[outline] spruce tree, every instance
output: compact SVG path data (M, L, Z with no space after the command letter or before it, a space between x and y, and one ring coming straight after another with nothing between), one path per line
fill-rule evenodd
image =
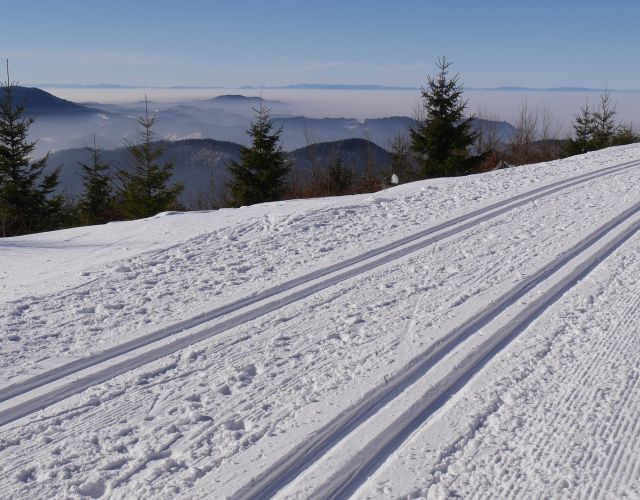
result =
M176 207L178 195L185 189L182 183L176 183L168 188L168 183L172 176L174 165L170 162L158 163L164 149L154 141L153 128L157 120L155 116L149 116L147 99L145 95L145 115L137 118L137 123L139 127L137 144L125 140L132 166L131 170L120 170L119 176L122 183L121 200L122 204L121 209L124 216L129 219L135 219L149 217L159 213Z
M79 162L82 169L81 177L82 177L84 189L82 196L78 204L79 217L82 224L87 225L100 224L108 222L113 219L113 197L110 172L110 164L103 161L101 156L103 149L96 145L95 136L94 134L94 145L86 148L90 158L90 163Z
M575 117L573 128L573 137L569 139L563 149L564 156L569 156L597 150L612 146L623 145L638 142L640 138L634 131L632 127L616 123L614 119L617 113L615 105L611 101L610 92L606 90L600 97L600 104L596 112L590 109L588 103L580 110L580 114Z
M452 64L442 57L437 64L439 71L435 78L428 75L426 87L421 87L421 93L424 103L424 118L416 129L410 129L412 148L421 164L422 176L427 177L454 176L473 172L483 159L479 156L470 157L469 150L477 138L471 127L471 118L465 118L464 113L468 103L463 98L463 87L459 82L459 74L449 78L449 68Z
M574 119L573 130L573 137L569 139L563 149L564 156L569 156L584 153L593 149L593 136L595 129L595 123L594 114L591 110L588 102L580 110L580 114L576 115Z
M232 179L229 185L232 204L236 206L249 205L264 202L280 200L283 196L289 167L286 154L283 150L280 140L282 128L272 131L273 125L270 116L270 110L262 103L259 108L254 110L256 118L247 132L251 139L251 147L241 147L241 162L231 162L228 166Z
M28 130L34 119L24 117L25 109L23 104L15 104L13 97L13 90L16 85L10 81L7 62L7 82L0 85L2 96L0 107L0 236L18 235L60 228L62 223L64 199L61 195L53 195L59 183L59 168L48 174L43 173L49 156L33 162L31 156L37 144L28 140Z
M629 125L619 124L616 132L611 141L611 146L616 146L629 144L636 143L640 141L640 136L638 135L630 124Z
M593 134L593 149L595 150L604 148L610 146L617 131L618 127L614 120L617 113L616 106L611 101L611 96L610 91L606 90L601 96L600 106L593 116L594 127Z

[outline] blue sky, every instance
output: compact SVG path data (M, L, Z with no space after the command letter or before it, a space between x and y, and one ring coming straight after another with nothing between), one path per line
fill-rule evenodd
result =
M504 1L358 0L235 0L151 0L59 0L55 1L1 0L0 57L10 59L13 78L25 84L50 82L92 84L107 82L120 84L229 86L301 83L345 83L420 86L440 55L448 56L467 87L489 87L512 85L537 87L568 86L608 87L616 89L640 89L640 67L638 63L640 2L628 0L586 1L540 0L533 2Z

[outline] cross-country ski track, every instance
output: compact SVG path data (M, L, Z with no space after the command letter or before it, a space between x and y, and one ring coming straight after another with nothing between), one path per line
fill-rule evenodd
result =
M639 169L630 147L628 160L547 183L423 228L368 250L273 284L187 319L150 329L71 360L15 377L0 389L0 477L7 475L15 481L0 480L0 496L22 493L101 496L181 494L200 497L268 498L272 496L330 498L377 494L366 485L433 416L445 411L465 388L534 322L637 234L640 223L638 193ZM32 467L27 458L40 448L72 450L80 448L69 461ZM76 471L66 479L60 471L73 462ZM37 440L44 427L52 438ZM107 452L95 454L96 442ZM75 432L75 445L66 443ZM5 453L17 457L7 463Z
M472 375L492 358L499 350L577 282L582 279L601 261L640 230L640 218L635 217L634 221L579 263L572 262L593 246L605 235L640 211L639 203L605 226L599 229L568 252L560 256L547 268L540 270L473 318L447 334L434 348L413 361L397 380L388 380L387 385L359 403L357 411L352 411L344 426L350 429L361 423L375 411L412 385L419 383L419 397L404 404L393 401L394 420L373 426L376 431L367 430L368 441L364 441L362 436L351 436L353 455L346 462L344 450L340 455L339 464L328 481L308 496L315 498L344 498L350 496L401 443L470 379ZM539 296L526 302L526 306L511 314L512 318L479 341L475 338L471 348L465 349L465 354L453 362L450 358L443 372L424 380L420 380L436 363L450 354L459 343L485 327L508 307L523 299L528 291ZM255 490L253 484L248 495L242 490L238 495L250 498L269 497L285 484L296 472L311 465L298 456L285 467L286 476L267 477L263 480L265 491ZM312 450L307 454L318 456L318 450L334 445L347 434L346 430L333 424L329 435L314 437ZM546 282L571 261L572 269L550 285ZM407 409L398 416L399 406Z
M94 385L137 367L264 315L335 284L381 266L513 209L565 189L603 176L622 172L639 166L640 162L633 161L543 187L421 231L415 234L352 258L346 261L278 285L259 293L156 332L138 337L131 341L53 369L8 387L0 388L0 426L43 408ZM191 334L187 332L226 315L235 315L213 327L203 328ZM157 346L153 343L173 337L179 337ZM55 383L66 376L71 382ZM31 390L34 394L22 396Z

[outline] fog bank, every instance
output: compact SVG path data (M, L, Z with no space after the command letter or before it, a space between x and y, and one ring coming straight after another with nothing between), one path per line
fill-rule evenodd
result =
M361 119L391 116L413 116L420 103L419 91L401 90L324 90L292 89L173 89L74 89L44 88L49 92L59 97L76 102L93 102L105 104L123 104L143 100L146 93L149 100L157 104L184 103L203 100L226 94L240 94L248 96L262 96L267 100L287 102L286 113L290 115L302 115L315 118L342 117ZM515 122L520 107L525 100L531 108L544 107L550 110L557 121L562 134L568 134L573 117L587 100L592 104L598 104L599 94L595 92L498 91L479 91L471 90L464 93L469 102L469 112L477 113L482 107L495 119ZM640 92L619 92L612 94L612 100L617 104L618 120L631 124L640 129Z

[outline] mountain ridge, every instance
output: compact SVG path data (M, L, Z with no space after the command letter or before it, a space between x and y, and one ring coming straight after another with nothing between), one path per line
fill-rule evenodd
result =
M181 182L186 185L181 200L189 208L202 208L222 201L230 176L227 166L232 161L240 161L242 145L233 142L210 139L185 139L174 141L159 141L154 143L163 147L164 151L158 161L162 162L171 161L174 165L174 174L170 182ZM340 158L345 166L357 174L364 174L369 158L373 160L375 173L383 173L389 164L390 155L386 150L365 139L352 138L338 141L322 142L295 149L287 153L291 166L291 177L297 181L307 181L311 179L312 171L312 160L321 167L326 167L333 158ZM89 162L87 148L72 148L51 153L47 167L48 171L61 165L59 189L71 197L79 195L82 190L81 169L79 162ZM111 164L113 176L120 169L127 169L129 161L126 146L113 149L105 149L102 153L102 160Z
M27 87L16 85L11 85L12 95L15 104L25 106L25 115L34 116L56 114L62 114L66 115L73 114L87 114L98 113L99 111L68 100L57 97L37 87ZM5 92L3 87L0 92Z

